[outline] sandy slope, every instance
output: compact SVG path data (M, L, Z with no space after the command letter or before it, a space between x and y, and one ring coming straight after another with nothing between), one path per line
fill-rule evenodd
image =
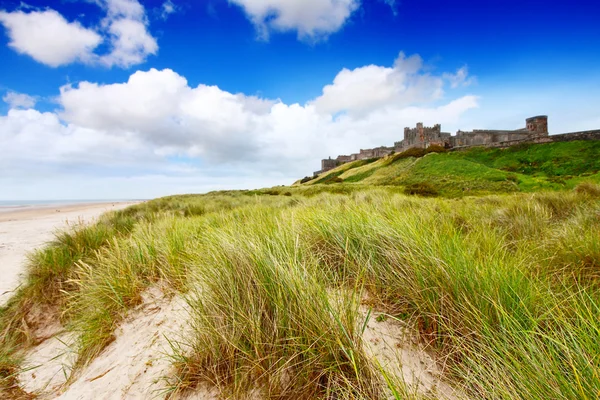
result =
M14 210L5 212L0 210L0 277L0 305L4 304L10 296L11 292L19 285L20 277L25 271L26 256L28 252L40 247L53 238L53 233L58 229L64 229L70 224L78 223L79 221L90 222L105 212L124 208L134 203L116 202L118 203L105 203L85 204L51 207L39 207Z
M66 333L61 333L28 352L23 366L25 370L19 377L21 385L27 392L37 394L40 399L80 400L105 399L149 399L165 397L168 384L165 378L173 376L175 372L171 364L171 343L179 343L190 336L189 332L187 304L181 296L167 298L157 286L143 293L144 303L129 312L127 316L115 333L115 340L95 359L86 367L74 375L69 385L65 385L75 359L73 352L74 338ZM219 395L213 390L200 390L194 393L184 396L185 399L206 400L217 400Z
M461 398L461 394L442 380L442 372L439 365L420 343L415 332L402 322L389 317L385 318L378 318L382 314L374 313L369 321L363 334L363 339L367 354L396 381L405 383L413 391L433 398L450 400ZM363 309L363 314L366 314L366 309Z
M73 377L70 383L65 385L75 359L73 351L74 337L67 333L61 332L28 352L24 363L25 371L19 376L22 387L28 392L37 394L42 399L80 400L103 399L140 399L165 398L167 386L165 378L172 378L175 373L171 364L171 343L187 342L190 338L188 303L180 296L166 298L158 287L154 287L144 293L144 303L131 311L115 333L115 340L89 365ZM441 380L441 371L433 358L416 343L414 333L403 323L389 319L377 322L377 315L373 315L368 324L363 337L367 353L398 382L406 382L413 391L435 398L450 400L460 398L455 391ZM179 396L174 400L219 400L218 392L214 389L204 387L199 390ZM252 394L248 399L261 399L260 395Z
M70 377L71 367L75 360L75 337L59 325L47 327L48 338L27 352L19 379L22 386L27 392L39 395L41 399L139 399L164 398L166 385L164 378L175 376L169 358L171 341L189 337L187 305L181 296L166 298L160 289L155 287L144 293L144 303L130 312L115 333L115 339L100 355L81 371ZM0 284L2 292L14 289L18 285L19 274L23 274L26 253L50 240L54 231L81 220L90 222L105 211L123 208L129 204L111 203L0 213L0 273L3 278ZM441 381L439 367L429 355L414 342L414 332L400 322L389 319L382 321L373 314L364 334L364 341L367 352L376 362L399 380L404 381L413 387L415 391L438 398L452 399L458 397L450 387ZM215 389L207 388L177 398L189 400L215 400L219 398ZM0 298L0 303L9 296L5 295Z

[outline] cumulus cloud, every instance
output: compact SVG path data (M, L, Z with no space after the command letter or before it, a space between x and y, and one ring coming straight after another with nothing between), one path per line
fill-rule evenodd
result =
M5 27L10 40L9 46L19 53L28 55L37 61L53 67L71 63L76 61L89 62L93 61L93 51L102 41L102 37L93 30L84 28L77 22L69 22L60 14L54 10L34 11L28 13L18 10L10 13L0 10L0 21Z
M128 67L144 62L147 57L158 52L158 44L148 31L148 22L144 7L136 0L97 0L94 2L106 11L106 15L96 29L85 28L77 21L69 22L55 10L34 11L26 12L18 10L12 12L0 11L0 22L5 26L10 40L9 45L19 53L28 55L37 61L53 67L79 62L98 65ZM108 44L109 52L99 55L95 50L103 43Z
M79 165L93 164L109 166L120 165L131 165L132 157L136 157L138 163L144 164L144 159L152 158L158 159L150 150L141 145L135 136L126 134L122 135L108 135L102 131L88 129L70 124L64 124L55 113L47 112L43 113L33 109L23 110L11 109L6 116L0 117L0 139L3 143L0 161L0 176L12 176L21 174L35 167L39 173L44 174L47 169Z
M300 39L311 40L319 40L340 29L350 16L360 5L360 0L228 0L241 7L255 26L259 37L265 40L269 38L270 31L296 31Z
M437 93L439 77L432 77L423 71L420 58L401 55L393 67L369 66L349 72L350 78L346 79L343 70L322 97L303 104L287 104L281 101L225 91L216 86L203 85L191 86L184 77L169 69L141 71L132 74L126 82L114 84L83 82L62 87L57 99L61 109L57 113L44 113L34 110L11 109L7 115L0 118L0 182L31 167L45 162L44 172L55 168L66 170L101 170L101 176L106 176L112 168L120 165L136 177L140 172L178 177L203 176L207 185L211 178L215 185L227 181L231 187L242 187L244 182L252 180L254 186L289 182L316 169L321 158L355 151L359 149L391 144L402 139L403 126L413 126L416 122L456 124L465 112L479 106L476 96L465 96L440 103ZM372 87L381 89L381 95L371 96ZM368 100L349 102L348 98L359 98L366 96ZM390 81L394 83L392 91L383 90ZM264 177L264 183L257 183L257 177ZM351 111L341 114L335 114L341 109ZM412 93L423 89L425 94Z
M419 55L408 56L401 52L393 67L385 67L373 65L357 68L353 70L343 69L335 78L333 83L324 87L323 94L314 101L314 105L320 112L327 113L347 112L353 114L367 113L375 109L383 107L403 107L411 104L429 102L439 99L443 94L443 80L441 76L434 76L423 71L423 61Z
M156 54L158 50L158 44L148 31L148 22L144 7L136 0L97 0L100 6L104 7L107 12L107 16L102 20L101 24L108 36L111 48L111 51L107 54L100 56L99 61L109 67L114 65L126 68L144 62L148 55Z
M26 94L9 91L3 97L3 101L8 104L11 109L22 108L33 108L38 100L34 97Z
M192 88L184 77L169 69L136 72L124 83L104 85L87 82L62 87L58 99L62 109L59 114L60 118L72 125L113 135L131 134L162 156L182 155L186 157L208 159L212 162L233 163L257 162L261 165L283 162L289 166L315 157L314 149L327 150L350 144L348 149L389 144L401 139L402 128L418 121L431 122L453 122L464 112L477 106L477 98L469 95L442 105L433 104L441 97L443 78L424 72L421 57L400 55L392 67L369 66L350 71L341 71L332 84L325 87L322 96L305 104L286 104L280 101L224 91L216 86L199 85ZM339 111L348 111L340 116Z
M125 84L99 85L83 81L77 87L67 86L61 88L60 103L64 109L61 114L62 119L83 127L120 134L127 132L136 134L163 155L184 154L190 156L201 156L214 160L238 160L253 157L257 144L253 135L261 117L269 112L271 101L225 92L214 86L200 85L194 88L189 87L185 78L168 69L160 71L153 69L147 72L135 72Z

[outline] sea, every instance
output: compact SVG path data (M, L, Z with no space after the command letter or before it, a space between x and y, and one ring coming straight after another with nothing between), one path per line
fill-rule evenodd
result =
M24 210L29 208L48 207L65 206L81 204L106 203L115 202L142 201L138 199L97 199L75 200L63 199L65 200L0 200L0 212L7 212L11 211Z

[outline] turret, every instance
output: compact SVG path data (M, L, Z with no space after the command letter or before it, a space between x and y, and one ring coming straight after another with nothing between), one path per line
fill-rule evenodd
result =
M548 117L544 115L540 115L542 116L537 116L526 119L526 129L532 134L538 136L548 136Z

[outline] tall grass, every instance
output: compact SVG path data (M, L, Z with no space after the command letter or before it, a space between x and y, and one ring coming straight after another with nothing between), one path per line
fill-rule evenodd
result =
M34 287L45 301L59 306L66 325L78 334L79 367L93 359L113 338L113 332L129 309L141 302L143 290L159 283L166 291L187 293L193 333L173 343L177 376L171 377L171 395L207 384L217 387L226 398L350 398L417 397L423 395L396 382L402 381L367 356L361 338L366 322L357 309L363 303L410 323L445 367L445 378L470 398L497 399L563 398L592 399L600 393L600 217L599 187L589 184L571 192L472 197L455 200L407 197L387 188L352 190L342 194L324 193L322 187L290 188L167 198L126 210L121 216L135 221L105 235L98 225L98 236L76 232L64 237L38 264L47 269ZM23 337L8 332L18 331L18 315L12 304L0 314L3 337L0 349L0 368L7 382L19 362L11 346L23 343Z
M343 293L330 293L319 271L317 261L304 247L279 211L272 208L256 207L231 214L218 229L206 231L193 257L197 264L197 288L189 298L194 317L193 324L195 336L191 343L192 355L181 354L177 364L180 371L180 379L174 388L179 391L205 381L218 387L229 396L242 399L247 392L255 390L267 398L376 398L380 388L373 384L374 371L361 348L361 336L359 320L360 291Z
M598 217L598 200L589 201L576 195L541 194L529 197L498 198L470 200L462 203L419 200L372 198L369 206L352 207L347 205L312 210L306 218L308 236L313 238L315 251L320 251L335 269L351 276L357 266L366 266L368 271L367 285L381 306L391 313L413 319L423 339L432 345L451 368L451 377L466 385L470 395L477 398L594 398L600 389L598 351L600 332L598 278L597 271L600 224ZM566 207L558 212L553 208L559 201Z

